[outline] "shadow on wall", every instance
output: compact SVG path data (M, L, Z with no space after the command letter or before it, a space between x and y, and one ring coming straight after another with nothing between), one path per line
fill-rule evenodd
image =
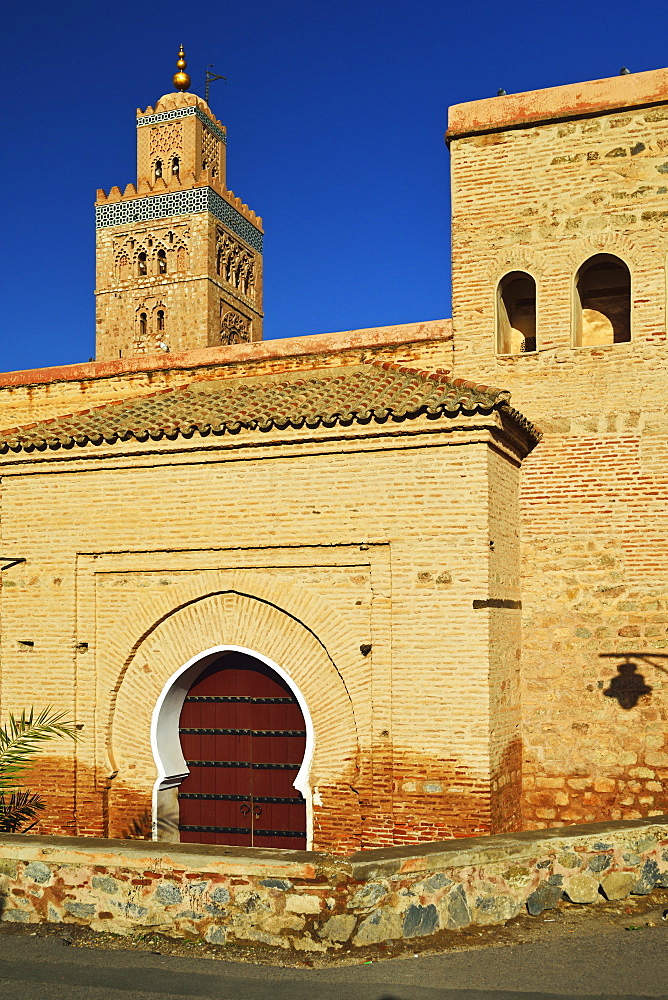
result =
M604 653L599 656L609 658L622 658L623 662L617 665L618 674L610 682L608 688L604 690L604 696L615 699L623 710L630 710L636 706L640 698L651 693L653 689L650 685L646 684L644 675L640 673L634 660L640 660L664 673L668 673L668 669L653 661L659 659L668 659L668 654L632 652L622 654L616 653Z

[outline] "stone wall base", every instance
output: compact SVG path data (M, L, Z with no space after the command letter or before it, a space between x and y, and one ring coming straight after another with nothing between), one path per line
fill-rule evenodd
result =
M525 910L534 915L555 906L562 897L580 905L651 892L654 887L668 888L668 816L636 821L595 824L358 852L344 859L322 853L24 835L0 835L0 920L18 923L65 923L122 934L150 931L177 937L201 938L212 943L259 943L297 951L330 952L382 942L430 935L442 928L457 929L472 925L504 923Z

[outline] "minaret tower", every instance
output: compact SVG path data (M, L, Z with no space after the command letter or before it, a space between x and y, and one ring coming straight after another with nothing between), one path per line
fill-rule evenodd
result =
M226 187L226 128L215 118L204 100L188 91L190 80L181 46L173 81L175 92L161 97L155 107L137 111L137 185L97 192L96 211L96 325L97 360L202 348L262 339L262 220Z

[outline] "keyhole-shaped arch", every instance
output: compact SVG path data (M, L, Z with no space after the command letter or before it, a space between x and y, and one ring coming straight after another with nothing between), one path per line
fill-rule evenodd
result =
M158 773L153 792L153 821L154 839L158 839L160 827L169 822L171 812L171 826L177 825L176 814L178 806L174 795L160 795L171 790L176 790L190 773L179 737L179 721L188 692L204 672L228 653L240 653L269 668L292 693L301 711L306 731L305 749L299 770L292 785L303 796L306 806L306 849L313 843L313 800L309 777L315 745L315 730L306 699L294 680L281 666L266 656L247 647L232 645L223 645L210 648L195 656L176 671L165 684L156 704L151 721L151 746Z

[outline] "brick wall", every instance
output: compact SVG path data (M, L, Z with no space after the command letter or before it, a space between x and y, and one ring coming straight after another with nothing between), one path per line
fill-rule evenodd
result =
M524 465L522 476L522 651L523 817L524 827L652 815L666 810L668 763L667 605L668 555L665 509L668 489L665 326L666 304L668 107L660 96L664 71L578 86L579 108L569 107L571 87L529 94L499 99L453 110L452 121L454 371L457 376L472 377L512 390L513 404L543 429L545 437ZM571 347L574 279L580 263L597 252L616 254L628 264L632 277L632 342L594 348ZM495 355L495 295L500 276L514 269L529 271L537 280L538 353L505 357ZM632 687L640 673L648 690L634 701Z
M28 560L3 575L1 712L45 702L74 715L83 728L79 746L59 746L30 776L50 805L40 831L122 836L149 811L156 770L149 733L153 708L167 680L189 659L216 645L237 644L266 656L286 670L305 696L315 727L316 749L311 770L314 847L336 851L514 828L516 817L494 774L512 737L514 722L491 720L490 675L502 683L516 671L517 611L487 608L490 597L513 599L517 593L517 496L520 447L500 415L426 418L388 426L376 424L300 430L248 431L221 438L91 445L72 454L27 452L2 457L2 546ZM502 710L516 711L513 679Z

